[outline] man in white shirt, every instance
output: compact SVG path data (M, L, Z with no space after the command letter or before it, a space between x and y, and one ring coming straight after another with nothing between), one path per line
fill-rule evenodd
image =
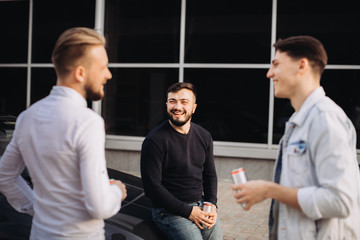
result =
M86 97L92 100L100 100L104 95L104 85L112 76L107 66L108 60L105 48L105 39L94 30L86 28L72 28L64 32L57 41L52 54L52 59L58 79L49 96L35 103L19 115L13 137L0 161L0 190L7 198L9 202L16 210L33 215L33 220L30 239L52 239L101 240L105 238L103 220L112 216L118 212L121 206L121 202L126 196L126 186L118 180L111 184L107 173L104 148L105 140L104 121L99 115L87 107ZM28 170L35 188L31 189L20 175L26 166Z
M320 84L320 79L327 62L327 54L322 44L317 39L307 36L296 36L275 42L276 53L266 77L273 80L275 97L290 99L295 112L286 124L285 134L280 142L280 148L274 171L274 182L270 182L259 180L240 185L233 185L232 190L241 190L234 194L238 203L247 203L245 210L249 210L253 205L267 198L273 199L271 207L269 223L270 239L280 239L284 240L301 239L305 240L318 239L360 239L360 181L356 150L356 134L353 125L342 109L326 96L324 91Z

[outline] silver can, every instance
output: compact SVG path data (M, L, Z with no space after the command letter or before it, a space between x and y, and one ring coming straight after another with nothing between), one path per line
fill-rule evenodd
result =
M209 202L204 202L203 205L203 211L207 212L211 212L212 206L213 205ZM203 227L207 227L204 225L203 223ZM209 218L209 216L206 217Z
M203 205L203 211L207 212L211 212L212 206L213 205L209 202L204 202Z
M231 171L231 174L234 184L242 184L247 182L247 176L244 168L239 168ZM246 207L247 203L243 203L240 205L244 208Z
M244 168L237 168L239 169L235 169L231 171L231 174L234 184L242 184L247 182L247 178L246 173Z

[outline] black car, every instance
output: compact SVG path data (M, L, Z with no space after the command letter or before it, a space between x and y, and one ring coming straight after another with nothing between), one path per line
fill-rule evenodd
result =
M145 197L141 179L138 177L112 169L108 169L108 173L110 178L121 180L127 187L127 198L123 201L121 209L115 216L105 220L105 228L106 240L161 240L166 239L152 220L151 213L151 201ZM29 238L32 220L31 216L16 211L7 201L5 196L0 193L0 240L25 240ZM0 158L11 138L15 123L16 117L5 115L0 115ZM25 169L22 174L23 178L31 184L31 179Z

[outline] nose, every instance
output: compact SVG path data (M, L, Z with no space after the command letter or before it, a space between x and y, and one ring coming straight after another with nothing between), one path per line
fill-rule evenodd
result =
M266 77L270 79L271 78L273 77L273 72L271 68L272 67L270 67L266 75Z
M181 105L183 105L179 102L181 101L177 101L174 105L174 107L172 108L177 109L181 109Z
M109 80L112 78L112 74L108 68L107 67L107 72L106 79Z

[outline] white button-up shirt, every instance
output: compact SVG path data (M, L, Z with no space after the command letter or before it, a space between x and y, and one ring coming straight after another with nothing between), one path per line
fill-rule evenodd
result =
M13 137L0 161L0 190L5 195L12 206L19 211L34 215L30 239L104 239L104 223L103 219L111 217L120 210L122 193L119 187L115 185L110 185L106 167L104 147L105 141L104 121L100 116L87 107L85 99L75 90L66 87L54 86L49 96L41 100L19 115ZM25 184L23 179L19 176L26 165L29 172L34 186L33 190Z
M351 240L360 239L360 185L359 168L356 153L356 134L353 125L341 108L325 95L323 88L319 87L307 98L299 111L290 118L287 127L294 123L294 129L289 139L287 147L283 148L282 161L282 168L280 184L289 187L298 189L297 197L302 211L280 203L279 210L278 239L284 240L301 239L305 240L320 239L347 239Z

